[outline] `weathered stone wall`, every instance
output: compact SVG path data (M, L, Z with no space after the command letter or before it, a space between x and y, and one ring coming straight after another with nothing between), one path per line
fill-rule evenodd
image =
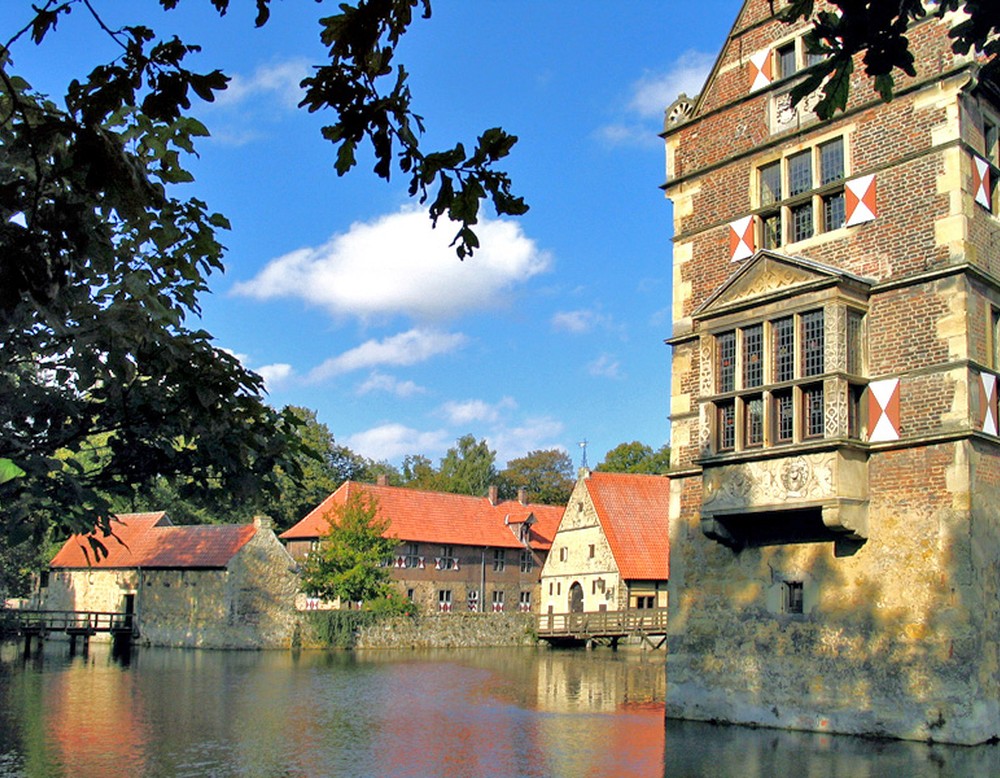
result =
M973 201L973 155L985 154L980 118L989 99L964 69L970 60L951 51L945 24L933 19L916 25L909 34L918 76L901 80L896 100L886 106L874 100L862 68L856 66L848 110L826 123L800 112L801 125L775 129L775 99L796 80L784 79L751 93L747 60L759 50L788 42L802 30L777 21L767 0L749 2L696 115L667 134L668 195L674 202L671 567L667 715L795 728L972 743L1000 735L1000 442L984 419L987 408L979 396L979 376L996 374L991 314L1000 308L999 218ZM825 376L824 433L792 445L773 445L769 433L759 449L720 450L714 430L717 385L713 346L721 315L732 315L727 328L773 319L773 307L800 311L811 305L807 285L789 281L714 314L706 302L741 266L730 260L729 223L760 214L760 166L835 138L843 137L846 179L871 174L878 180L877 219L855 227L835 227L778 250L872 279L866 298L849 301L863 311L868 354L854 381L899 378L899 427L891 437L868 441L875 419L861 419L862 435L846 429L847 393L837 387L840 376ZM819 475L818 463L830 458L844 464L823 490L776 499L767 487L781 481L748 477L778 473L795 458ZM859 530L848 542L821 537L767 537L759 529L791 507L814 519L822 513L821 531ZM742 527L752 540L744 545L712 524L718 516ZM785 604L789 583L802 584L802 614ZM844 341L827 304L827 347ZM838 505L864 515L855 527L837 519ZM843 358L827 351L825 373L843 372Z
M435 613L413 617L397 617L363 629L358 636L356 647L368 649L407 648L462 648L535 645L536 616L526 613L462 613L440 614Z
M141 641L146 644L164 646L216 648L285 648L290 647L296 620L295 601L300 581L294 562L270 530L257 532L231 561L228 570L198 571L144 571L142 593L139 603Z

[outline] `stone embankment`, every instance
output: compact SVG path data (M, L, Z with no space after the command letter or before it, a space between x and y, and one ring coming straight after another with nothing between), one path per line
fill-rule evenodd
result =
M350 647L362 649L442 648L461 648L527 646L536 645L536 617L529 613L435 613L415 616L386 617L369 624L360 625L355 629ZM299 645L303 648L325 648L331 645L319 635L315 623L303 618L300 622Z

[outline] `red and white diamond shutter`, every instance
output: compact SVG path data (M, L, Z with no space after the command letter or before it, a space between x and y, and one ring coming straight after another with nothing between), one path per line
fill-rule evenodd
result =
M731 261L739 261L751 257L755 253L754 222L753 216L747 216L729 224L729 249Z
M973 190L975 202L988 210L992 210L990 178L991 174L989 163L977 156L973 155Z
M765 49L755 53L749 60L750 93L764 88L770 85L773 79L773 69L771 53L771 49Z
M874 174L847 181L845 185L845 226L852 226L875 220L878 215L876 195L876 179Z
M869 400L869 442L883 442L899 440L900 435L900 378L891 378L870 382L868 386Z
M998 408L997 385L997 376L989 373L981 373L979 385L980 413L980 429L989 434L998 435Z

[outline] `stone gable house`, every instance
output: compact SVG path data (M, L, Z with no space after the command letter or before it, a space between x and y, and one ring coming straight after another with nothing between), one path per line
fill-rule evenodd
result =
M467 611L478 612L537 611L539 575L564 507L527 503L523 496L517 501L498 501L495 488L487 498L347 481L298 523L280 535L294 558L301 560L320 543L337 508L346 504L351 495L361 493L376 500L379 517L390 520L388 535L400 542L390 561L391 579L401 593L426 611Z
M669 555L667 528L670 490L669 480L661 476L582 471L554 536L550 553L541 572L541 613L597 612L666 607Z
M807 23L784 24L777 16L785 2L745 1L700 95L673 103L666 118L667 194L674 206L670 509L668 716L972 744L1000 736L1000 447L996 380L1000 367L1000 225L996 187L1000 154L1000 87L983 79L974 57L954 53L947 32L960 17L927 15L907 32L918 75L898 76L895 99L883 104L857 62L847 110L824 122L811 111L812 97L793 107L788 93L814 62L802 43Z
M300 584L295 564L264 519L247 525L174 526L164 512L117 515L112 521L111 537L77 535L68 539L50 563L47 577L39 591L39 606L44 609L133 613L142 644L184 647L233 648L288 647L294 626L294 602ZM96 555L90 541L97 539L107 550Z

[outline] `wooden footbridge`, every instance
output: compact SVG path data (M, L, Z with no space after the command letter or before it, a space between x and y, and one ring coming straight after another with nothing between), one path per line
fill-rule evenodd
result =
M600 642L607 642L614 648L622 638L638 637L643 647L658 649L666 644L667 608L653 608L616 611L553 613L539 614L537 637L555 645L585 644L589 647Z
M77 641L81 640L85 651L91 636L100 633L110 634L115 650L127 647L138 634L137 622L132 613L122 612L68 611L9 609L1 609L0 614L0 637L14 637L23 638L25 642L25 656L30 656L33 638L40 643L48 634L61 633L69 637L71 653L75 653Z

